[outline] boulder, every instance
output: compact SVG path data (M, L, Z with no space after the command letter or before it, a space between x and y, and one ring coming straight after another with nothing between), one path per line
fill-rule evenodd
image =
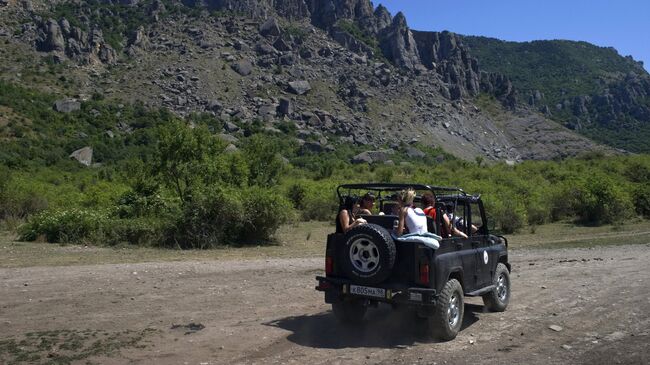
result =
M230 144L224 149L224 153L229 154L235 153L239 151L239 150L234 144Z
M309 152L316 153L320 153L324 151L324 148L322 144L318 142L306 142L302 145L301 149L303 153L307 151Z
M263 105L258 108L258 114L264 121L273 119L276 115L277 106L273 105Z
M365 151L353 157L351 161L353 164L368 163L370 164L375 163L383 163L389 160L388 151Z
M351 161L354 164L359 164L364 163L371 164L374 162L369 153L367 152L363 152L353 157Z
M290 99L283 97L279 99L279 105L277 111L280 115L289 115L293 113L293 105Z
M69 157L74 159L76 160L83 165L87 166L91 166L92 164L93 151L92 147L85 147L71 153Z
M293 48L291 45L282 38L278 38L274 44L273 42L273 47L277 50L284 52L287 52L292 50Z
M229 144L234 144L239 142L239 139L229 134L222 133L217 136L224 141L231 143Z
M222 110L223 109L223 105L220 101L216 100L213 100L209 102L207 106L207 109L214 112L218 112Z
M289 83L289 91L297 95L302 95L306 93L311 90L311 86L308 81L301 80L299 81L294 81Z
M277 21L276 18L272 17L268 19L261 25L260 24L259 30L260 34L264 36L278 36L281 34L281 30Z
M239 74L243 76L247 76L251 74L253 67L252 63L248 60L244 59L239 61L232 65L233 70Z
M257 44L256 43L255 49L258 54L263 55L268 55L275 54L278 52L277 51L274 47L269 44L265 42L261 42Z
M224 126L224 129L229 132L231 133L239 131L240 129L237 125L231 122L226 122Z
M410 146L408 146L405 151L408 157L411 158L422 158L426 157L426 154L422 151L414 147Z
M55 110L62 113L69 113L80 110L81 106L81 103L73 99L68 99L64 100L59 100L55 102L54 106L54 110Z

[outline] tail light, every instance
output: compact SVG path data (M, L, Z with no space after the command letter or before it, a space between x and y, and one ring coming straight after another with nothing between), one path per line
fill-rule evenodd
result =
M430 272L428 263L420 263L419 270L419 282L424 285L429 285L429 274Z
M326 256L325 261L325 269L326 275L331 275L333 272L333 262L332 257Z

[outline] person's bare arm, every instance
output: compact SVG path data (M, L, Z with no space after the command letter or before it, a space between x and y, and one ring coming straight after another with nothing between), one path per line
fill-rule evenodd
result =
M400 208L399 217L399 221L397 230L396 234L397 236L401 236L403 233L405 225L405 219L407 211L407 209L405 208Z
M452 231L454 236L458 236L464 238L468 238L467 234L459 230L455 227L452 227Z
M452 226L448 216L446 216L448 215L443 213L443 225L445 226L445 230L448 234L450 237L453 233Z
M339 214L339 221L343 231L343 233L346 233L351 227L350 228L349 218L349 214L347 210L342 210Z
M367 223L364 219L359 218L354 221L350 224L349 221L349 212L346 210L342 210L339 215L339 220L344 234L345 233L347 232L351 229L359 225Z

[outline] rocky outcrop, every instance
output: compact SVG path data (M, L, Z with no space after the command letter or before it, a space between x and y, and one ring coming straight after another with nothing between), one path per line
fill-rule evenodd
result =
M580 129L587 125L595 124L610 128L620 127L622 123L629 124L630 117L638 121L650 121L650 81L650 77L634 73L630 73L620 80L612 82L600 93L592 95L584 95L564 100L556 106L555 110L560 111L566 109L570 110L574 118L565 124L572 129Z
M45 52L61 52L65 50L65 42L61 28L57 22L53 19L49 19L42 24L39 33L39 37L37 40L37 46L38 50Z
M503 103L503 104L511 109L515 108L517 104L517 93L508 77L501 74L493 73L481 72L480 79L480 84L481 90L489 94L493 95Z
M384 56L393 62L396 66L408 69L413 70L419 65L421 65L419 52L413 34L407 25L406 18L400 11L394 18L391 25L383 30L380 35L381 40L380 45Z
M72 27L67 19L64 18L57 22L52 18L40 23L36 42L36 46L39 51L46 52L52 52L60 56L64 55L82 64L95 63L113 64L117 62L118 57L116 51L104 40L102 31L96 27L88 34L78 27Z

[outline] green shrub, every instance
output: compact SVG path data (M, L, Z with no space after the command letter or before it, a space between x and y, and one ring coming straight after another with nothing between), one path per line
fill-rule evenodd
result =
M489 219L493 220L498 228L499 231L505 234L511 234L518 231L523 227L526 220L526 217L523 209L516 204L518 203L509 198L507 198L502 201L495 202L486 208L489 215Z
M645 184L640 185L635 189L634 194L634 204L636 212L640 215L646 218L650 218L650 183L646 182Z
M174 228L169 220L158 218L132 218L130 219L112 219L105 222L103 229L104 241L98 243L104 243L109 245L113 245L125 243L132 245L154 247L163 245L168 235Z
M579 223L593 225L609 224L623 220L631 216L633 211L633 206L629 195L608 176L601 174L593 174L581 182L576 191L576 198L573 209L577 218Z
M243 225L246 217L245 208L242 203L240 193L234 189L214 188L207 191L193 194L184 206L181 215L175 224L174 230L167 240L168 245L185 249L192 248L203 249L212 248L237 242L242 235Z
M244 192L244 207L246 214L246 218L243 225L242 237L240 238L240 242L250 243L251 242L268 241L278 228L281 225L287 222L295 216L290 202L286 198L272 190L258 187L251 187Z
M42 236L50 243L80 243L96 241L102 241L103 228L109 218L106 212L74 208L67 210L51 210L45 211L34 216L25 224L19 228L20 240L33 241Z
M304 202L306 193L306 189L302 185L298 183L293 183L289 188L287 192L287 196L292 203L295 209L300 210L304 208Z

